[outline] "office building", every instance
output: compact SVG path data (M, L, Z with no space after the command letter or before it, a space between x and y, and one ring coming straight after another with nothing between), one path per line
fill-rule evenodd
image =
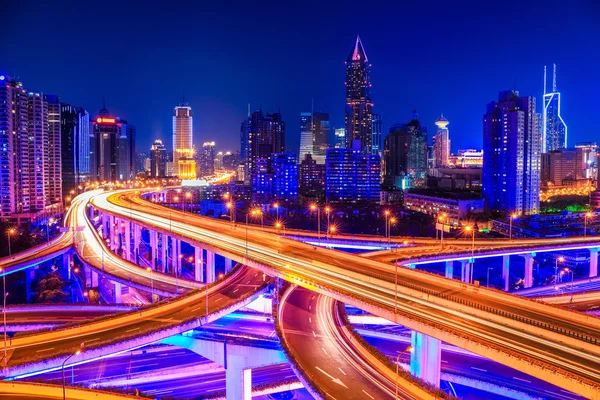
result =
M546 153L555 150L567 148L567 127L561 115L561 93L557 91L556 78L556 63L553 67L552 92L547 92L547 83L546 68L544 65L544 93L543 98L544 102L544 106L542 114L542 152Z
M382 132L382 119L380 114L372 114L372 153L381 155L383 151Z
M150 149L150 178L161 178L167 176L167 151L161 139L156 139Z
M239 152L238 150L235 154L229 151L223 155L223 168L228 171L236 171L238 168L241 162L241 157Z
M63 195L69 194L71 190L75 190L90 179L90 133L91 123L89 114L85 109L67 104L61 104L61 151L62 165Z
M541 156L541 135L539 121L540 116L536 112L536 102L534 97L528 96L520 97L518 91L513 90L500 92L498 102L492 102L488 104L487 111L484 116L483 143L484 158L482 175L483 195L486 210L493 211L500 211L527 215L539 213L540 172Z
M354 148L348 149L328 149L326 153L326 201L329 203L378 203L380 199L381 188L380 181L380 176L381 160L379 155L368 154L362 153L360 143L357 139Z
M216 153L214 161L214 170L217 171L222 171L223 167L223 158L225 155L226 154L222 151L220 151ZM229 152L228 152L229 154L231 153Z
M182 179L196 179L196 168L194 159L193 136L193 118L191 108L187 102L182 101L174 108L173 117L173 162L177 170L177 176Z
M470 167L481 168L483 165L483 150L467 149L462 149L458 151L456 155L452 154L448 157L448 165L451 167L459 167L463 168Z
M449 122L443 115L438 119L436 120L435 125L437 126L437 130L435 135L433 138L433 150L434 168L444 167L448 166L448 160L450 153L450 143L448 126Z
M0 218L9 218L33 220L58 211L62 200L61 141L61 129L60 104L57 96L27 92L22 83L0 73L0 150L0 189Z
M331 128L328 113L319 112L315 112L312 114L313 130L313 151L312 153L315 160L320 164L324 164L325 162L326 151L328 147L328 140L329 132Z
M333 148L345 148L346 146L346 132L345 128L336 128L334 132L334 137L335 139Z
M206 177L214 175L215 151L215 142L204 142L202 148L199 153L198 156L199 161L197 166L198 170L199 176Z
M384 158L385 168L384 183L386 187L405 189L411 187L425 187L428 161L427 131L425 127L421 126L417 118L416 112L413 112L413 119L407 124L398 124L391 127L388 135L385 140L384 151Z
M407 209L427 214L436 217L443 213L447 214L446 224L458 224L460 220L477 213L482 213L484 210L484 204L479 191L474 192L466 190L455 190L425 189L408 189L404 195L404 205Z
M288 152L286 153L277 153L273 154L271 160L273 172L273 182L274 186L273 195L273 200L282 201L290 203L296 203L298 199L298 177L298 166L295 153Z
M370 93L371 84L370 79L370 65L361 41L359 37L357 37L355 44L346 61L346 98L345 115L346 143L345 148L351 148L355 140L360 140L360 148L362 152L370 154L372 150L372 113L373 103L371 102Z
M300 115L300 141L299 156L300 160L304 159L306 154L313 154L313 130L312 113L306 112L302 112Z
M542 186L563 187L576 187L589 186L590 182L597 179L597 145L594 143L578 143L574 149L565 149L555 150L542 154L541 165L541 178Z
M575 144L576 152L576 169L577 167L579 177L585 179L597 180L598 176L598 146L596 142L581 142Z
M111 116L110 112L104 107L100 110L99 115L92 123L92 131L90 139L90 159L91 179L95 181L104 182L127 181L133 179L136 174L136 161L135 138L136 132L135 127L119 117Z
M268 158L260 157L255 160L254 172L251 176L252 200L254 204L263 204L270 203L273 199L274 184L273 186L274 175L271 171L270 161Z
M250 115L241 123L241 156L245 166L245 174L246 178L250 177L256 170L256 162L258 158L268 158L274 153L281 153L285 151L285 124L279 111L273 114L263 114L262 110L258 110Z
M312 158L311 154L307 154L304 159L301 160L299 167L299 195L305 200L310 199L320 201L324 200L325 194L325 164L319 164Z

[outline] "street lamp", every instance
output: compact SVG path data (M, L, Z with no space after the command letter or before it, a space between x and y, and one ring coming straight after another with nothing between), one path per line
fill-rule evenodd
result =
M192 209L192 203L191 199L192 197L192 193L190 192L186 192L185 195L186 199L189 199L190 203L190 213L192 212L191 207ZM184 213L185 211L185 203L184 205Z
M438 221L442 224L440 240L441 246L443 249L443 243L444 225L444 220L446 219L447 215L446 213L442 213L442 214L438 216Z
M151 281L151 287L152 293L151 291L152 300L152 304L154 304L154 293L153 276L153 272L152 268L148 267L145 269L150 273Z
M336 227L335 226L331 226L328 231L333 235L336 231Z
M11 228L7 230L8 246L9 253L9 257L12 257L11 244L11 236L15 234L17 229Z
M510 216L509 231L509 242L513 241L512 240L512 228L513 220L517 218L517 214L516 213L512 213Z
M384 228L385 234L386 239L388 236L388 220L390 213L389 209L384 211L385 219L385 230Z
M84 342L82 342L79 349L74 353L69 356L63 361L61 369L62 371L62 382L63 396L63 400L66 400L65 376L64 373L64 367L67 361L74 356L79 355L81 352L84 346Z
M49 232L49 225L53 224L56 221L52 218L49 218L46 225L47 241L48 242L50 241Z
M395 217L391 217L389 220L388 226L387 231L388 229L388 247L391 247L391 225L395 224L397 221Z
M413 352L413 348L410 344L406 349L398 354L396 358L396 373L395 392L395 399L398 399L398 389L399 371L399 359L402 354L406 352L412 353Z
M571 275L571 287L570 306L571 311L572 309L573 296L574 284L574 271L569 269L570 268L566 268L562 271L561 272L561 276L563 272L572 274Z
M255 208L251 210L246 214L246 233L245 237L246 241L246 263L247 265L248 257L248 219L250 215L254 216L261 215L262 218L262 212L259 208Z
M282 229L283 229L283 236L285 237L286 233L285 235L285 226L282 222L278 221L275 224L275 226L277 230Z
M275 202L273 205L273 206L276 210L276 219L279 220L279 203Z
M555 260L555 278L558 283L558 264L559 262L562 263L564 262L564 257L560 256Z
M320 207L315 203L314 203L310 205L310 209L311 211L315 211L317 212L318 224L318 237L319 245L321 244L320 241Z
M330 215L331 209L328 205L327 207L326 205L325 210L327 217L327 239L329 239L330 227ZM335 232L335 227L334 230Z
M467 232L471 232L472 234L472 257L474 254L474 247L475 241L474 243L475 235L475 230L473 226L465 226L465 231Z
M4 370L6 373L7 363L7 347L6 349L7 341L7 333L6 310L6 298L8 294L6 291L5 278L6 274L3 269L4 268L0 267L0 272L2 272L3 284L4 299L3 308L3 314L4 336Z
M592 213L590 212L586 212L584 216L584 237L588 236L587 235L587 222L588 218L592 217Z

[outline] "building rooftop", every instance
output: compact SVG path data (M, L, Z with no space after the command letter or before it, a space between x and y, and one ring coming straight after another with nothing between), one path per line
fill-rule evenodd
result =
M411 188L406 191L411 194L423 195L442 198L460 200L482 200L482 195L481 191L473 190L445 190L437 188L429 188L425 189L417 188Z

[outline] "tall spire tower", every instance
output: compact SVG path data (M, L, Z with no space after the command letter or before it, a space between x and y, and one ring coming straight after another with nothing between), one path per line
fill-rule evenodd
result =
M354 141L360 141L360 150L364 153L371 153L372 149L372 111L373 105L371 101L370 94L371 83L370 80L370 64L359 36L357 36L356 41L346 61L346 98L345 117L346 139L346 148L352 148Z
M553 64L552 83L552 91L547 93L547 77L546 66L544 66L544 93L543 97L544 103L542 122L542 152L546 153L553 150L562 149L567 147L567 126L561 116L561 94L557 91L556 76L556 64Z

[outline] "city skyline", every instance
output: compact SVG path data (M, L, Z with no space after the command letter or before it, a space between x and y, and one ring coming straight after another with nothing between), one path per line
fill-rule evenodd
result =
M263 49L276 42L281 46L274 52L284 60L288 54L310 50L319 61L317 69L309 69L307 62L282 60L276 67L267 63L265 49L253 54L243 49L248 43L239 35L246 25L241 25L228 35L217 24L219 18L202 28L222 37L218 44L195 40L202 33L183 28L198 48L185 58L179 46L172 50L177 56L166 65L162 60L163 48L131 48L131 65L108 68L117 58L111 56L95 65L80 65L77 60L65 66L63 60L46 52L26 36L7 43L0 43L0 52L15 55L0 67L3 74L14 75L14 71L35 90L47 93L58 93L64 101L82 106L92 113L101 108L102 96L107 98L107 107L127 120L134 121L139 131L139 149L148 149L155 139L170 143L170 109L184 93L194 110L204 110L196 116L194 142L216 141L218 149L235 150L238 133L237 125L247 112L248 102L252 111L260 108L273 110L280 106L284 120L289 121L286 150L298 151L300 130L297 116L315 101L314 109L330 113L332 129L343 126L343 112L339 104L344 101L344 62L351 44L359 34L373 65L372 73L374 112L382 115L384 136L392 125L407 120L413 107L419 112L421 122L433 133L435 120L442 113L453 122L452 152L462 148L481 147L481 116L485 111L484 104L500 90L516 87L520 92L537 98L539 112L543 90L541 78L544 65L557 64L560 71L560 87L562 94L562 112L569 127L569 143L584 141L593 124L584 116L593 113L592 100L600 85L592 76L597 55L584 56L584 37L598 34L598 28L592 24L595 7L590 12L582 7L554 8L540 11L531 4L522 4L520 11L525 19L534 21L550 15L570 16L577 21L577 32L570 19L551 34L561 39L551 49L515 44L513 38L522 33L495 34L503 19L512 17L511 10L497 11L483 22L490 9L484 6L431 13L431 33L409 34L395 28L381 28L382 24L366 19L362 25L351 24L359 17L353 15L348 24L338 25L323 39L325 28L319 27L308 34L292 30L275 39L262 29L253 34ZM81 40L90 48L115 45L122 39L127 46L136 35L155 36L142 25L135 36L127 31L95 35L83 29ZM42 6L28 12L14 5L14 17L2 30L27 17L34 29L43 29L46 23L42 17L47 10ZM379 7L376 20L382 23L400 12L400 7ZM61 22L64 18L74 19L87 13L85 5L77 10L66 9L54 16ZM259 20L275 15L281 24L292 22L303 15L287 16L269 9ZM546 35L532 27L523 27L532 41L541 41ZM36 52L46 60L46 68L36 68L30 57ZM343 17L349 12L326 4L318 14L334 11ZM495 52L481 51L481 43L475 37L483 35ZM469 21L470 34L457 32L456 24ZM407 63L412 49L421 54L419 63ZM401 14L419 13L423 7L409 5ZM134 11L133 7L124 5L120 10L123 18ZM134 56L144 61L151 56L157 58L156 63L139 63ZM151 20L158 18L158 9L146 11ZM217 14L219 6L212 5L206 15ZM198 63L208 57L213 61L198 68ZM165 33L158 43L169 42L169 34ZM166 81L167 85L148 84L154 80ZM236 14L232 18L237 21L242 17Z

